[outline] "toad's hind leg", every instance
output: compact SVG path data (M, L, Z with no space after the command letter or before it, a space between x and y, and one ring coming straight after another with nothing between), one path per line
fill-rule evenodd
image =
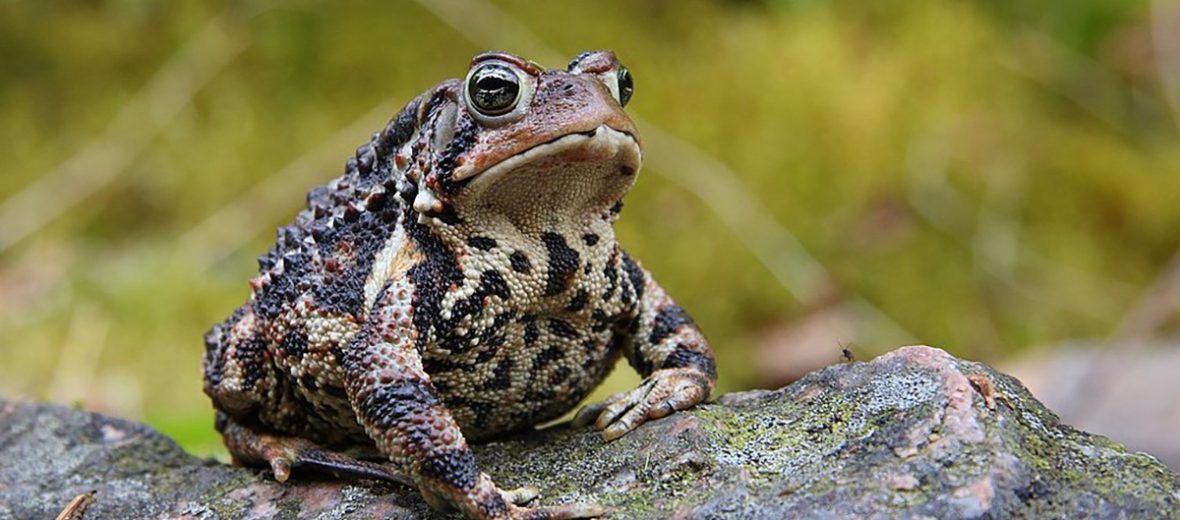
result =
M277 435L264 432L257 428L243 425L218 411L217 426L228 449L236 462L243 465L269 465L275 478L282 483L289 479L291 468L298 467L345 478L371 479L399 483L413 488L414 484L409 476L396 470L390 466L362 460L337 452L325 449L306 439L298 437ZM538 490L530 486L501 492L505 499L516 505L525 505L539 496Z
M217 429L222 433L224 442L235 462L244 465L266 465L270 467L276 480L284 482L289 478L291 469L298 467L343 478L369 479L394 482L413 487L411 479L406 475L389 466L357 459L348 455L326 449L304 438L274 434L255 427L244 425L218 411L217 418Z

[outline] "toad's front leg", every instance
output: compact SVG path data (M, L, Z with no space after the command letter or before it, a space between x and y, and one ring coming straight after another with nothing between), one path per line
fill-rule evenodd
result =
M474 457L450 412L443 404L423 367L415 342L415 333L409 321L409 308L405 299L407 288L386 287L379 297L368 321L345 352L343 365L346 370L348 394L358 419L381 452L408 474L424 499L434 508L441 511L458 510L470 518L586 518L602 515L600 506L575 505L535 508L518 507L515 503L526 502L537 495L533 489L500 490L489 476L479 471Z
M708 399L717 378L714 359L710 347L687 313L669 298L663 289L652 280L651 275L625 256L624 263L638 304L631 320L614 333L624 336L624 350L630 364L645 378L638 388L611 396L602 402L586 406L575 416L574 425L581 426L593 423L607 441L619 438L648 420L661 418L677 411L689 408Z

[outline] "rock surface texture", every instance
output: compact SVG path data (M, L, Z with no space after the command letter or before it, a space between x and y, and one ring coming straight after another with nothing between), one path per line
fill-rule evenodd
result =
M503 485L536 484L543 489L542 503L597 501L609 507L614 518L1180 518L1180 478L1148 455L1129 453L1117 443L1064 426L1013 378L929 347L905 347L869 362L837 365L816 372L781 390L729 394L708 405L647 424L616 442L604 444L596 432L555 428L477 447L476 454L483 467ZM79 493L97 491L85 519L162 518L226 519L239 518L437 518L411 490L396 485L337 481L298 473L286 486L261 472L194 458L147 426L56 406L0 402L0 519L52 518Z

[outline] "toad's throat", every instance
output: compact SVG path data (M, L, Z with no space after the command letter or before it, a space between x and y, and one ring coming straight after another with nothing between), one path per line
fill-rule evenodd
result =
M488 184L507 173L547 158L564 156L565 160L556 162L591 162L614 163L632 173L639 170L641 162L641 153L638 141L631 133L615 129L604 124L591 130L566 134L527 149L482 170L465 172L456 175L454 180L459 181L473 177L472 184Z

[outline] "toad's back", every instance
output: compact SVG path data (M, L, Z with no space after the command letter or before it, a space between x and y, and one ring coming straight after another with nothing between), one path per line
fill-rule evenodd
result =
M276 244L259 259L260 273L250 281L252 292L249 301L206 335L205 385L218 408L235 416L252 417L272 429L318 438L336 432L355 440L367 440L347 400L340 363L344 349L359 330L373 298L366 299L364 288L381 250L397 246L402 237L393 238L405 204L388 195L390 171L374 161L380 143L376 140L357 149L356 157L348 161L346 174L308 194L308 205L290 225L279 228Z

